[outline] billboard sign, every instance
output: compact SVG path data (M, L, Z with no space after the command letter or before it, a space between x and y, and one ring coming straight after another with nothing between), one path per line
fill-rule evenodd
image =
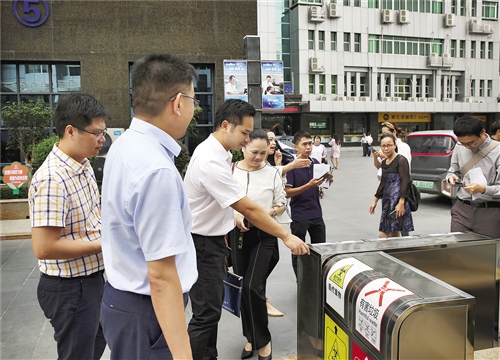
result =
M247 69L247 62L242 60L236 60L238 61L230 60L224 60L224 100L231 99L238 99L243 100L248 102L248 92Z
M281 61L262 61L261 64L262 88L262 109L285 109L285 104L284 99L283 62Z

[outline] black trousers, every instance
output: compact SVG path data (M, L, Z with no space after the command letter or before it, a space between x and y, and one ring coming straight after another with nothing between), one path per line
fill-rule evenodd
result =
M110 347L112 360L131 359L141 359L145 360L162 359L168 360L173 358L155 313L150 296L115 289L111 284L106 283L101 308L101 320L103 325L104 333ZM184 304L186 307L187 301L187 294L184 294Z
M305 242L306 238L306 233L308 232L310 236L312 244L321 243L326 243L326 227L322 217L319 218L299 221L292 221L290 226L292 234L300 238ZM294 272L297 278L297 256L292 254L292 264Z
M105 349L106 344L100 323L100 310L104 283L103 272L101 271L85 277L65 278L48 276L43 274L40 278L37 293L39 303L45 315L50 321L54 329L54 338L57 344L58 359L100 359Z
M362 143L363 151L363 156L369 156L369 147L368 143Z
M188 329L193 356L193 360L202 360L217 359L218 355L217 348L217 343L218 323L221 317L223 298L223 283L224 263L226 251L224 236L205 236L192 234L197 254L197 259L198 279L189 292L192 308L192 318L189 323Z
M277 238L253 226L248 232L240 233L239 229L235 228L230 234L231 252L234 273L243 276L243 284L241 314L243 334L254 350L260 349L266 345L271 341L271 336L268 325L269 325L266 302L266 282L269 272L270 265L275 259L274 251L277 244Z

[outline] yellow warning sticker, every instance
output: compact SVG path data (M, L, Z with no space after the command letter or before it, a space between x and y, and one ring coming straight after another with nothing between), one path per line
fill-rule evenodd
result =
M338 286L343 289L344 280L346 275L348 271L353 265L351 264L343 267L337 270L330 276L330 280Z
M346 332L345 332L325 313L325 322L324 355L324 360L345 360L349 359L348 355L348 350L349 338Z

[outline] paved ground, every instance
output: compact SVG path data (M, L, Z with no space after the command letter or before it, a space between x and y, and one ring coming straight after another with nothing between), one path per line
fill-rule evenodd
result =
M1 335L1 359L53 359L57 356L50 323L45 318L36 301L36 290L39 274L36 261L32 253L29 232L29 222L21 221L0 221L0 233L4 235L10 233L26 233L25 238L20 240L5 240L0 242L1 252L1 311L0 315ZM342 151L340 169L334 171L335 179L331 188L325 191L325 196L322 202L327 230L327 240L331 242L359 239L372 239L377 237L380 212L375 215L369 215L368 209L378 184L372 158L361 157L361 149L354 151ZM273 358L294 359L296 354L296 285L288 249L280 244L281 260L269 279L267 292L271 303L286 315L280 318L270 318L270 328L273 338ZM436 196L423 195L420 208L414 215L415 234L448 233L450 201ZM241 332L240 319L224 311L219 328L219 359L238 359L245 342ZM108 350L103 358L109 358ZM490 359L499 358L497 353ZM189 309L185 317L190 318Z

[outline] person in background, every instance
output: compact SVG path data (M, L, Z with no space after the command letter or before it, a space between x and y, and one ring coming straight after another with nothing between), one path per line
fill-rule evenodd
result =
M315 135L314 140L314 141L311 153L311 157L316 159L320 163L326 164L327 162L326 157L327 159L327 152L326 147L322 144L321 143L321 136L319 135Z
M318 189L324 181L333 181L333 175L329 173L327 179L319 178L313 178L314 164L320 163L315 159L310 157L312 149L312 142L310 134L304 131L298 131L294 136L294 146L297 151L297 158L302 159L309 159L311 162L309 168L297 168L290 171L286 174L287 178L285 192L290 200L292 222L290 226L292 233L297 236L305 242L306 233L310 233L311 243L322 243L326 242L326 227L322 217L322 210L319 198L319 193ZM295 274L297 277L297 257L292 254L292 266Z
M331 147L331 154L330 158L332 165L333 169L338 169L339 163L341 144L341 143L337 134L334 134L333 137L329 143Z
M248 221L267 233L281 238L294 255L309 254L309 247L298 238L287 231L272 218L266 210L248 198L233 177L231 166L232 155L230 150L239 150L249 142L249 134L253 131L255 109L250 103L236 99L225 100L217 111L214 123L214 132L195 149L184 179L188 201L193 215L193 225L191 230L196 249L197 257L198 279L189 293L192 306L192 316L188 328L194 360L211 359L218 359L217 340L218 324L221 315L223 298L223 278L226 252L225 235L234 228L234 216L233 209L242 214ZM271 356L271 344L258 351L263 356Z
M500 141L500 120L496 120L491 126L491 138L497 141Z
M382 198L382 209L379 228L379 238L397 237L401 235L402 230L410 231L414 230L412 217L409 205L405 200L408 186L410 182L409 164L405 157L401 156L395 151L396 145L396 138L391 134L385 134L381 136L381 147L384 154L384 158L381 165L382 171L382 178L372 203L369 209L370 214L374 214L378 200Z
M271 80L271 76L269 75L266 76L266 80L262 85L263 93L265 94L270 92L274 86Z
M56 143L43 163L34 175L30 185L28 198L32 231L32 246L41 274L38 285L37 294L39 304L54 329L54 338L57 344L58 359L100 359L106 347L106 343L100 323L100 311L104 282L104 264L101 251L101 209L99 191L91 164L88 159L97 155L105 142L106 128L106 121L110 117L102 104L90 94L72 93L60 97L54 116L54 124L60 140Z
M101 308L101 317L105 335L111 350L111 359L190 359L192 355L186 326L185 313L188 291L197 279L195 247L190 233L191 215L181 177L175 166L174 157L179 155L181 148L176 140L184 135L198 104L194 92L193 82L198 77L192 65L174 55L164 54L152 54L135 61L131 69L133 118L129 128L111 147L107 155L103 179L103 253L108 277Z
M243 333L247 341L240 358L245 359L252 357L254 350L259 350L259 359L271 359L271 336L268 326L268 308L266 294L266 282L274 255L274 251L278 246L276 237L261 230L245 219L243 215L235 211L235 218L236 226L229 234L233 269L236 274L243 276L243 282L241 314ZM280 171L266 162L269 146L268 136L264 130L256 129L249 134L250 141L242 148L244 160L236 163L234 167L233 176L249 198L264 208L274 218L284 212L286 207L286 196Z
M373 137L372 139L371 133L368 133L367 137L366 135L366 140L368 145L367 152L367 156L370 157L371 155L372 146L373 142Z
M236 79L234 75L230 75L228 79L228 81L225 86L225 94L228 95L234 95L243 94L243 91L238 91L235 83L236 81Z
M499 143L489 138L486 133L483 122L479 119L469 116L465 116L456 120L453 126L453 130L459 141L460 146L456 146L451 158L451 165L446 178L451 185L458 186L458 180L463 181L457 193L457 200L451 210L451 222L450 231L474 232L495 238L500 238L500 147ZM466 173L462 173L462 170L472 157L479 152L484 156Z
M361 139L361 143L363 154L362 156L365 157L368 155L368 142L366 133L363 133L363 135Z

